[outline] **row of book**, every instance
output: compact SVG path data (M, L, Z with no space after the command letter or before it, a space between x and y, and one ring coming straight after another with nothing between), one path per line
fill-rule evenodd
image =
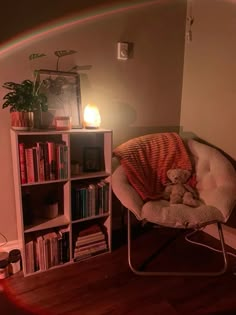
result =
M108 246L106 238L106 234L104 230L97 224L94 224L80 232L75 243L74 252L74 261L79 261L87 258L93 256L97 255L104 252L108 251Z
M26 269L26 273L32 273L39 270L43 271L55 266L68 262L70 260L69 245L69 232L67 228L65 229L61 229L55 232L45 233L44 235L40 235L29 241L25 245Z
M105 180L102 180L96 183L85 184L81 184L73 185L71 190L72 214L72 220L75 220L106 213L108 213L109 209L109 182Z
M19 143L19 160L20 166L21 184L31 183L45 181L50 180L63 179L67 179L68 175L68 146L63 142L57 143L50 141L44 142L37 142L32 146L28 147L25 143Z

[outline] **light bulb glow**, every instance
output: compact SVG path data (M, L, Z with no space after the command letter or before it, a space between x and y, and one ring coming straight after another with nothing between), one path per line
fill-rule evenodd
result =
M84 110L84 122L85 128L99 128L101 123L101 117L98 109L96 105L92 104L87 104Z

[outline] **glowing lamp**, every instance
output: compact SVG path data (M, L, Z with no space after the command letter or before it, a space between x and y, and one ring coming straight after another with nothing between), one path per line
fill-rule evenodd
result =
M99 111L96 105L92 104L87 104L84 110L84 127L89 129L89 128L93 129L94 128L99 128L101 123L101 119Z

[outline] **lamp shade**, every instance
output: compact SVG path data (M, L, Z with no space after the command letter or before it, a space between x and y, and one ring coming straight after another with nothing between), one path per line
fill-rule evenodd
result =
M98 109L96 105L92 104L87 104L84 110L84 127L87 128L99 128L101 123L101 117Z

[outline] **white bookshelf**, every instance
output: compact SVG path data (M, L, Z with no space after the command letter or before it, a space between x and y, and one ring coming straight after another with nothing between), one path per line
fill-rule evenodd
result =
M93 225L97 224L103 228L107 247L104 251L100 251L98 255L111 252L111 217L112 213L111 190L112 131L104 129L73 129L68 131L45 130L27 131L28 132L11 130L11 140L14 183L17 226L18 238L19 242L22 246L22 260L23 272L25 276L64 266L64 265L77 261L75 255L75 244L81 232ZM37 142L41 142L46 143L47 141L55 143L62 143L68 148L67 159L68 157L67 169L68 177L59 179L57 174L55 179L40 180L36 178L36 181L30 182L22 182L22 169L20 163L19 143L23 143L25 148L29 148L34 147ZM68 238L66 243L68 248L66 261L60 261L56 264L52 262L52 257L48 258L49 253L44 253L44 258L41 257L42 253L39 254L38 243L38 237L45 236L45 234L52 232L59 233L62 229L66 229ZM84 171L86 159L85 150L96 149L99 155L99 162L95 170L93 169ZM58 215L48 219L47 199L55 199L58 206ZM79 163L80 169L78 174L71 174L71 161L75 160ZM44 259L48 260L46 269L38 263L40 254L40 260ZM97 253L83 257L78 261L95 257ZM38 169L38 163L34 161L36 164L35 173ZM29 253L29 246L34 249L30 249L30 256ZM51 246L51 238L48 246ZM85 191L81 191L85 186ZM88 189L91 185L92 189Z

